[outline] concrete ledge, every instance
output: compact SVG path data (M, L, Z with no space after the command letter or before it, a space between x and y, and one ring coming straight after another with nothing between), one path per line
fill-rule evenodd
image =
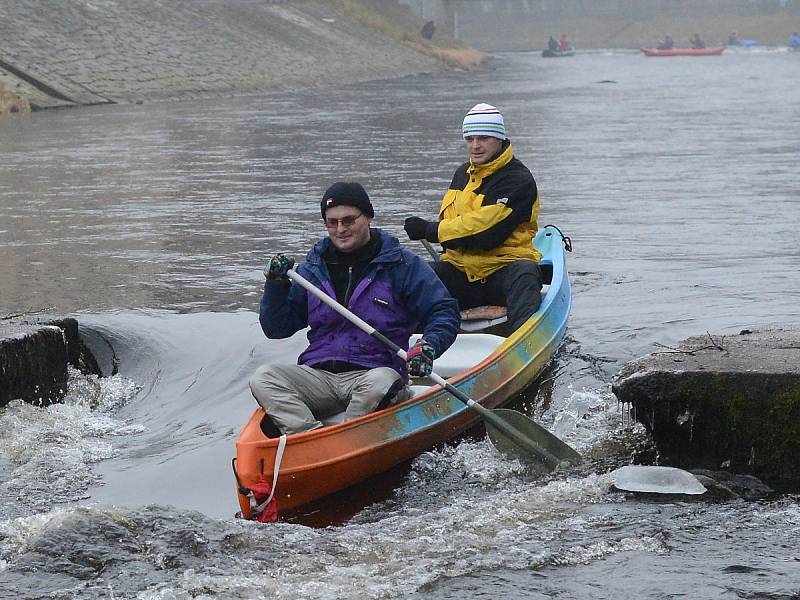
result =
M78 334L78 322L73 318L56 318L44 320L29 320L17 319L0 321L0 407L17 398L36 405L47 405L61 400L66 392L68 363L86 373L102 374L96 361Z
M797 467L800 456L800 330L773 329L759 332L744 331L734 336L705 336L689 338L675 348L667 348L624 365L611 389L620 401L631 406L631 413L651 434L664 464L687 469L723 469L760 478L776 489L786 491L800 489L800 471Z

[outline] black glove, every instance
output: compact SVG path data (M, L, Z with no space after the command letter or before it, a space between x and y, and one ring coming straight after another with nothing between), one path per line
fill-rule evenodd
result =
M406 232L411 240L418 240L425 239L434 243L438 243L438 222L431 222L419 217L412 216L405 219L404 228Z
M271 281L288 280L287 274L289 270L293 268L294 264L294 259L283 254L275 254L268 262L264 270L264 274L267 280Z

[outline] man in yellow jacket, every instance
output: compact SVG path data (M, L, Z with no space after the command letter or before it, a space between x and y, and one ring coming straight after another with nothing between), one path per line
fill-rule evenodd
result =
M537 217L540 205L536 183L529 169L514 156L512 145L506 134L503 116L494 106L482 103L473 107L463 119L463 134L469 159L457 169L440 205L438 221L430 221L414 216L406 218L404 227L410 239L441 243L445 251L435 269L450 292L458 301L460 310L486 305L507 305L509 323L514 331L534 313L541 303L542 278L538 263L542 256L531 244L537 230Z

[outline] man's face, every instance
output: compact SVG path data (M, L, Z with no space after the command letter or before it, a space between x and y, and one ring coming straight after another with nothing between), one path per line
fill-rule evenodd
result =
M327 209L325 213L325 225L332 243L338 251L346 253L352 252L360 248L369 242L370 236L369 230L372 219L353 206L342 205Z
M472 163L479 164L483 164L490 161L500 150L503 142L498 138L490 136L485 136L477 135L475 136L469 136L465 138L465 143L467 148L469 159Z

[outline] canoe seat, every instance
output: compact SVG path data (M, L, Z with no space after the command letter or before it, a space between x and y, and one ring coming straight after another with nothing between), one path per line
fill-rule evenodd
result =
M460 317L462 321L489 320L493 320L507 317L507 307L503 306L496 306L488 305L486 306L476 307L460 311Z
M491 327L507 322L507 308L504 306L481 306L463 310L460 313L460 332L476 332L486 330Z
M487 305L467 309L460 311L460 332L468 332L491 331L505 335L509 335L510 331L506 331L507 325L502 328L496 327L508 322L506 306ZM541 292L542 299L546 295L552 280L553 270L552 264L544 261L540 264L543 284Z

